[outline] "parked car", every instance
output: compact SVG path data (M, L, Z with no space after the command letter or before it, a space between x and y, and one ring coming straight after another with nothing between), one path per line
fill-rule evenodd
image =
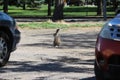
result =
M8 61L10 56L10 53L16 49L17 42L18 44L20 40L20 32L17 27L16 24L16 22L13 18L6 14L2 12L0 12L0 67L5 65Z
M83 4L84 3L80 0L65 0L67 1L67 5L72 5L79 6Z
M116 15L120 13L120 8L117 8L115 11L115 13Z
M96 79L97 80L120 80L120 14L118 14L118 15L106 23L101 30L98 36L95 49L95 61L94 68Z

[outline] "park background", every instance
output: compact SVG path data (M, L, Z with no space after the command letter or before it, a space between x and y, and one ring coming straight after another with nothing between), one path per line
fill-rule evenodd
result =
M30 20L30 22L31 23L24 23L18 24L20 27L25 28L23 27L36 28L61 28L78 27L96 27L100 26L100 27L104 25L104 22L99 22L95 23L97 22L95 21L106 20L113 18L116 14L117 12L115 11L119 10L119 5L120 1L118 0L0 0L0 10L15 18L16 19L20 22L22 21L26 22ZM69 24L53 23L59 20L61 20L65 19L71 19L72 22L76 22L75 18L76 19L82 19L77 21L83 22L79 24L78 23L74 23L67 25ZM38 21L36 20L41 21L45 21L41 23L35 23ZM94 19L94 25L93 22L89 24L88 21L92 21ZM86 23L83 23L84 19L86 21L88 22ZM21 19L21 20L18 19L22 18ZM53 21L52 23L50 22ZM27 20L28 18L29 20ZM46 20L47 18L47 22ZM38 20L39 19L41 20Z
M106 13L107 17L114 17L116 13L116 11L119 7L119 5L120 1L118 0L0 0L0 7L1 11L5 12L14 17L52 17L53 15L53 13L56 7L56 2L59 7L62 7L61 4L63 5L64 3L63 12L63 16L66 17L103 17L103 11L104 7L107 7L106 8ZM106 2L106 6L105 6L104 6L104 2Z

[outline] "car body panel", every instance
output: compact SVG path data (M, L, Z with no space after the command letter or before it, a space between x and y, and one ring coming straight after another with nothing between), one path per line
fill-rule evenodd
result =
M105 80L108 79L117 80L115 79L119 80L118 79L120 80L120 14L118 15L114 18L107 22L104 26L104 27L108 26L107 29L107 31L108 29L111 37L103 37L100 35L103 30L107 28L102 28L99 34L98 35L98 36L95 47L95 60L96 64L95 67L97 67L97 71L99 71L102 75L104 79L105 77ZM98 76L96 71L95 74L97 76ZM106 35L105 33L104 35Z
M108 58L112 55L117 54L115 55L120 55L120 41L116 41L108 39L107 39L100 37L98 39L98 44L100 44L100 52L102 52L104 57L107 58Z
M19 43L20 39L20 34L21 34L19 30L17 29L16 25L16 21L10 16L2 12L0 12L0 28L2 31L5 30L3 31L9 35L11 35L10 38L12 38L11 41L11 48L10 52L14 51L16 48L17 43Z

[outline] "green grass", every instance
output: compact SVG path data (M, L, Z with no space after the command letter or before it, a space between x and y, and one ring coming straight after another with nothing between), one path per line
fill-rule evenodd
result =
M23 16L27 17L31 17L29 16L33 17L42 16L46 16L47 14L47 7L43 5L44 6L40 6L43 8L28 8L25 10L24 10L20 7L18 8L14 6L10 6L8 14L12 16L21 16L25 17Z
M8 14L14 17L16 16L19 17L47 17L47 10L48 6L46 5L41 5L41 7L39 8L28 8L27 6L26 10L23 10L22 7L9 6ZM96 16L97 12L97 7L95 6L90 7L82 6L68 6L70 7L66 6L64 8L64 16L70 17L68 16L73 17L80 17L93 16L91 17ZM109 8L108 6L107 11L107 16L114 16L115 14L115 13L110 6ZM54 7L52 7L52 15L53 13ZM1 12L2 10L2 6L0 6Z
M30 22L24 23L20 23L17 25L21 28L25 28L36 29L55 29L56 28L65 29L77 27L102 27L104 23L105 22L96 22L98 23L94 22L96 23L91 22L85 23L86 22L80 23L68 23L64 22L58 23L60 22L55 23L51 22L47 21L49 22Z
M87 23L83 24L85 23L81 24L75 23L69 26L72 27L101 27L105 24L103 23L96 23L90 22L92 23Z
M22 23L18 25L19 27L24 28L37 29L48 29L61 28L68 28L69 26L65 24L58 23L48 22L30 22L28 23Z

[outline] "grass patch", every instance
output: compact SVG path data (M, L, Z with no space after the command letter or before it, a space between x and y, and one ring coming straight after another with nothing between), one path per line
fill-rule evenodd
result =
M43 4L40 8L32 8L26 7L26 10L23 10L22 7L10 6L9 7L8 14L14 17L20 17L18 16L23 17L47 17L48 11L48 5ZM97 7L95 6L89 6L91 7L83 6L65 6L64 9L64 17L70 17L68 16L73 17L84 17L89 16L87 17L91 16L94 17L92 16L97 16ZM110 17L115 16L115 11L111 8L113 7L107 7L107 17L112 16ZM52 15L54 10L54 6L52 6L51 9L51 15L50 18ZM3 11L2 8L4 6L0 6L0 10Z
M47 6L46 5L42 5L41 8L26 8L26 10L23 10L22 7L9 6L9 9L8 14L14 17L14 16L18 16L25 17L23 16L28 17L32 17L43 16L47 16Z
M81 23L76 23L70 24L70 27L101 27L106 23L102 22L79 22Z
M37 29L47 29L60 28L66 28L70 27L66 24L57 23L49 22L30 22L26 23L22 23L18 25L22 28L26 28Z
M62 23L56 22L57 23L51 22L29 22L25 23L19 23L18 26L22 28L26 28L35 29L58 29L56 28L65 29L77 27L102 27L104 24L104 22L96 22L98 23L94 22L82 22L84 23L80 22L81 23L78 22L74 23L60 22Z

